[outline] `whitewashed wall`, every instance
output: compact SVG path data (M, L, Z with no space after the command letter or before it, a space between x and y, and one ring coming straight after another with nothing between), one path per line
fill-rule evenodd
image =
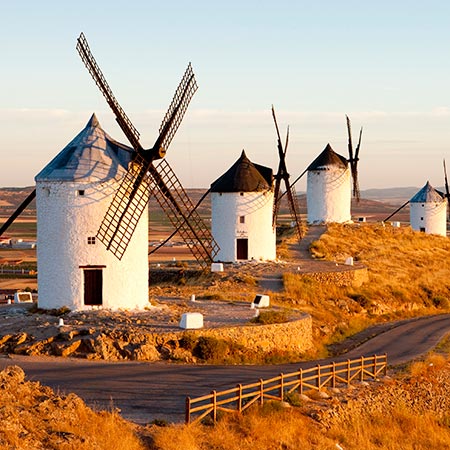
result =
M148 214L146 210L141 219L125 253L120 261L97 239L95 245L87 245L87 238L96 234L102 219L111 201L116 181L112 180L106 183L76 184L78 183L40 181L36 183L37 206L38 307L48 309L66 306L73 310L79 310L97 308L84 305L84 284L83 269L79 266L106 266L103 270L103 308L114 309L122 308L129 309L141 309L148 305ZM85 190L85 196L77 195L80 188Z
M433 202L420 203L412 202L410 204L410 222L412 229L418 231L422 228L425 228L425 233L430 234L435 234L443 236L446 236L447 206L447 201L437 203Z
M308 171L307 178L307 220L309 224L333 223L344 223L351 220L351 174L348 168L344 170L338 167L327 170L320 170Z
M221 249L214 260L225 262L237 262L236 247L236 238L248 238L248 259L263 260L274 260L276 256L276 233L272 226L273 196L273 191L242 193L219 193L215 192L211 193L212 223L212 234ZM245 223L240 223L239 216L245 216Z

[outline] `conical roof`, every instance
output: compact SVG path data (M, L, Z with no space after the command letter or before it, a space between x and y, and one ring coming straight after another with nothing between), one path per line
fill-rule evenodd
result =
M442 193L433 188L428 180L424 187L418 192L410 199L410 203L439 203L445 201L445 198Z
M134 150L112 139L101 127L94 113L84 129L46 166L35 177L35 181L69 181L76 182L81 181L86 182L105 181L114 178L120 178L126 171Z
M336 153L328 143L324 150L319 155L307 168L308 171L319 170L330 170L330 168L335 167L339 168L346 169L348 165L348 162L346 158Z
M247 157L244 150L243 151L240 157L229 170L211 184L211 192L255 192L269 190L271 189L273 177L272 169L267 167L252 163Z

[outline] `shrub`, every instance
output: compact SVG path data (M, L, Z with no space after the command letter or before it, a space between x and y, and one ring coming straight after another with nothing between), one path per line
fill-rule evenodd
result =
M193 351L194 356L198 357L204 360L216 360L224 358L228 351L228 344L223 340L218 339L213 337L201 336L198 340L196 345Z
M276 310L270 310L268 311L260 311L258 316L251 319L251 322L264 325L282 323L288 322L290 318L289 314L285 310L280 311Z

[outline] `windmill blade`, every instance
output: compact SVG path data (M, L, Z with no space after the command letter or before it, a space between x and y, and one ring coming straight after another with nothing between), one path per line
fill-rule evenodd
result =
M359 154L361 142L362 135L363 129L363 127L361 127L359 135L358 143L355 152L355 158L353 158L357 161L359 161Z
M192 68L190 62L177 89L167 112L161 124L159 131L160 134L154 146L154 150L158 152L163 156L167 150L182 120L192 98L198 88Z
M280 204L280 194L281 180L283 176L283 161L285 156L285 152L283 150L280 135L275 112L273 104L272 107L272 116L274 121L277 134L277 146L279 158L279 162L277 172L274 176L275 180L274 193L274 202L272 216L272 224L275 228L276 224L276 219L278 215Z
M353 160L353 147L352 140L351 127L351 123L349 118L346 114L346 119L348 135L348 145L349 161L352 162Z
M166 159L162 159L156 167L152 165L150 173L152 181L151 185L152 193L168 217L172 224L177 230L199 263L205 267L213 261L219 250L219 247L215 241L209 229L196 210L190 198L185 191L176 175Z
M445 159L443 159L444 177L445 183L446 197L450 202L450 192L449 187L448 180L447 176L446 163Z
M286 191L288 198L288 203L292 219L295 224L297 234L300 241L303 237L303 226L302 226L298 200L294 187L289 185L289 181L285 180L286 187Z
M98 239L111 251L115 254L118 259L122 258L148 202L150 193L154 196L197 260L204 266L212 262L219 249L209 230L195 209L189 197L182 187L178 179L166 160L162 160L157 167L140 155L137 155L125 177L122 181L110 205L97 234Z
M144 151L139 141L140 134L134 126L116 99L96 61L91 52L85 35L81 33L78 39L76 48L83 62L112 110L120 127L128 139L133 148L137 151Z
M448 210L447 213L449 220L450 218L450 193L447 175L446 164L445 157L443 160L444 175L445 187L445 196L447 200L447 206Z
M346 114L346 119L348 135L348 147L349 159L348 159L350 166L353 184L353 195L356 199L358 203L360 199L360 192L358 178L358 166L360 146L361 145L362 127L360 131L358 144L354 153L353 148L351 128L351 123L349 118Z
M156 252L168 242L178 233L180 232L180 228L177 228L163 241L158 244L158 246L151 250L148 254L150 255ZM203 201L211 191L211 189L208 189L202 196L198 201L193 210L189 213L189 217L187 218L190 218L192 214L196 211Z
M1 237L16 219L32 201L35 198L36 194L36 190L33 190L25 199L8 219L2 226L0 229L0 235Z
M384 222L388 221L391 218L396 214L402 209L409 204L410 201L409 200L406 202L397 209L385 219L382 221Z
M130 163L129 168L125 176L122 180L115 194L101 223L96 237L106 246L107 250L111 250L120 261L134 233L140 218L147 206L149 200L150 190L150 181L147 175L149 164L141 154L136 154L134 160Z

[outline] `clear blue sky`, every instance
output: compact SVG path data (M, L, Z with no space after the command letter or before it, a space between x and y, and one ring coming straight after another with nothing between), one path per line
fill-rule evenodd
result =
M266 1L104 1L0 1L1 82L0 87L0 186L21 186L33 184L33 178L84 126L94 110L105 130L116 139L126 141L112 114L75 51L76 39L82 30L86 35L93 53L120 103L141 133L142 143L147 147L152 145L162 118L188 62L192 62L199 86L183 122L166 156L186 187L206 187L235 161L243 148L254 162L275 168L277 162L275 132L270 112L271 103L275 105L283 134L287 123L291 128L287 167L295 178L329 143L339 153L347 155L345 113L351 116L355 138L360 125L364 126L360 166L360 184L362 188L405 186L423 186L428 179L435 186L443 185L442 158L450 159L450 3L446 1Z

